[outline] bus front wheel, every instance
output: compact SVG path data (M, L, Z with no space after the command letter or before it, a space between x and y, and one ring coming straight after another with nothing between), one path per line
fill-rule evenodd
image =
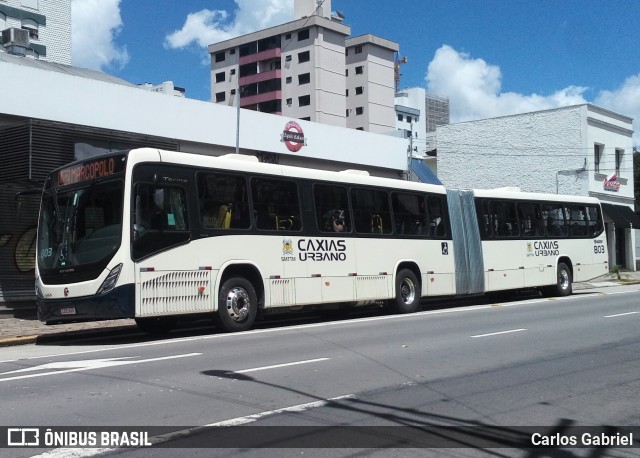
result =
M216 314L218 324L227 332L235 332L248 330L252 327L256 318L258 305L257 295L254 287L249 281L241 277L234 277L225 281L220 289L217 316Z
M396 276L395 289L395 299L391 301L392 309L397 313L413 313L419 310L420 304L421 290L420 285L413 271L406 269L401 269Z

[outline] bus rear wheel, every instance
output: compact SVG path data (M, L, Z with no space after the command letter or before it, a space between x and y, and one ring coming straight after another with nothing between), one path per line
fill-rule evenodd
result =
M235 332L249 330L253 325L257 316L258 301L256 292L251 282L241 277L232 277L225 281L220 289L218 305L218 310L216 316L217 322L225 332Z
M572 292L572 274L570 268L564 262L560 262L557 268L557 272L556 285L548 287L543 289L543 293L547 296L569 296Z
M406 269L401 269L396 276L395 289L395 299L391 301L391 307L394 312L402 314L409 313L413 313L419 310L420 304L421 290L420 285L413 271Z

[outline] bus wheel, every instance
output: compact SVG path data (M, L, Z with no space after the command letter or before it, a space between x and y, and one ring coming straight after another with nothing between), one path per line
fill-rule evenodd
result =
M396 278L395 291L395 300L392 300L392 309L397 313L412 313L419 310L421 293L420 285L414 273L408 269L404 269L399 271Z
M571 271L566 263L560 262L557 269L557 280L555 286L548 287L543 289L543 293L548 296L569 296L572 292L572 276Z
M174 318L166 317L153 317L151 318L136 318L135 320L138 328L144 332L154 335L162 335L166 334L170 331L175 327L177 322Z
M241 277L234 277L225 281L220 289L218 305L217 320L218 324L227 332L245 331L251 328L256 318L258 305L257 295L253 286L249 281Z

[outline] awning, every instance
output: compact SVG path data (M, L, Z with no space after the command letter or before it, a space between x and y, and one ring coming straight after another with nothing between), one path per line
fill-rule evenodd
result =
M421 159L411 158L411 170L418 178L421 182L431 184L442 185L441 181L437 177L425 163Z
M617 228L631 228L640 229L640 217L627 206L601 203L604 212L614 223Z

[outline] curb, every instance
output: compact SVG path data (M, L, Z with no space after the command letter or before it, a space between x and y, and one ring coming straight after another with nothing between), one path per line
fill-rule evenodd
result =
M0 338L0 347L4 347L21 345L30 344L36 343L39 337L38 335L31 335L29 336L20 336L16 337Z

